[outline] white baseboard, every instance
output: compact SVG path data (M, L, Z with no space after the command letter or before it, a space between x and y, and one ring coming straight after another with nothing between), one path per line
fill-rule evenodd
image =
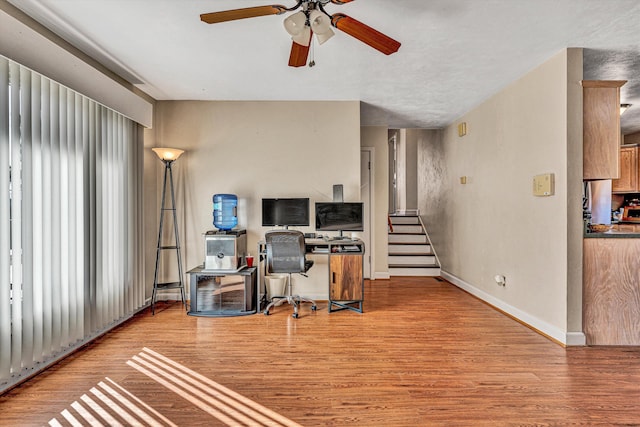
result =
M583 332L570 332L564 331L530 314L510 305L499 299L481 290L459 278L443 270L440 276L456 286L484 301L494 307L506 313L534 330L555 340L566 346L581 346L586 345L586 338Z
M390 279L390 275L389 272L375 272L374 280L377 279L386 280Z
M570 346L585 346L586 344L586 337L584 333L582 332L567 332L566 335L566 341L565 345Z

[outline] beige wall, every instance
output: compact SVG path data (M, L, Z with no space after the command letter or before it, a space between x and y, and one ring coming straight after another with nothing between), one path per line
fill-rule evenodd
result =
M577 144L581 143L581 122L576 124L579 110L576 91L581 77L581 56L564 50L443 130L444 170L442 185L447 197L437 221L441 230L434 234L436 247L446 277L491 303L514 315L558 340L566 342L568 333L576 329L578 274L581 257L575 227L568 226L568 221L575 221L576 211L581 206L567 206L580 199L576 192L580 186L577 163L582 157L567 158L578 154ZM532 178L543 173L555 173L555 195L548 197L532 196ZM457 123L467 122L467 136L457 137ZM494 280L494 275L506 275L506 287L499 287ZM467 176L467 185L459 184L462 176Z
M405 148L404 152L405 160L405 193L405 209L410 210L414 210L418 208L418 194L417 190L418 176L418 143L419 131L412 129L407 129L405 136Z
M368 253L373 254L372 275L372 279L385 279L389 278L388 267L388 236L387 229L388 199L389 195L388 188L389 171L388 162L388 131L387 127L361 127L361 147L373 147L375 155L373 168L375 176L373 177L375 221L372 231L375 235L373 240L375 247L368 249Z
M261 197L310 197L312 213L314 201L330 201L333 197L333 184L343 184L345 200L360 200L360 119L359 102L229 102L163 101L156 104L155 128L148 131L156 146L181 148L187 151L175 164L174 176L176 184L185 270L202 263L204 255L202 233L212 229L212 195L219 193L237 194L239 201L239 227L247 229L248 251L255 254L257 243L268 229L261 226ZM312 256L316 262L308 279L301 276L295 276L296 291L311 298L328 299L326 257ZM158 205L147 211L147 218L157 218ZM156 170L149 172L161 179L162 165L158 160ZM311 227L297 227L304 232L314 231L314 217L311 213ZM147 239L147 246L155 248L157 235ZM147 261L147 269L155 267Z
M406 132L416 144L418 169L417 174L418 199L417 204L421 218L426 228L436 253L447 237L441 223L442 217L446 212L446 206L448 194L448 189L445 174L444 146L442 142L443 130L431 130L411 129Z

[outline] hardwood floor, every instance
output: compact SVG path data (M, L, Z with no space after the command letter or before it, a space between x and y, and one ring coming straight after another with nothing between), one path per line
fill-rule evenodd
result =
M344 311L327 314L326 302L320 302L316 314L303 305L299 319L292 319L290 306L275 307L270 316L259 315L225 318L188 317L178 304L158 306L154 317L147 311L38 376L0 397L0 426L70 425L73 418L83 425L100 421L102 425L155 425L202 426L235 425L375 426L562 425L640 425L640 347L562 348L446 282L425 278L396 278L366 283L364 314Z

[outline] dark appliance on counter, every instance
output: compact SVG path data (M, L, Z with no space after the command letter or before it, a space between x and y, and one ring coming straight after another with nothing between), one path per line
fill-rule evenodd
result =
M635 222L640 223L640 206L625 206L623 209L622 221L625 222Z

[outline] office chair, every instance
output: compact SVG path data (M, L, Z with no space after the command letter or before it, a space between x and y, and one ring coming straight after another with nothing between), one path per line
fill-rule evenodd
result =
M286 289L286 294L281 296L273 296L264 311L264 315L269 315L269 310L276 305L280 305L285 302L292 304L294 309L293 318L298 318L298 309L301 302L308 302L312 304L311 308L314 312L317 308L315 301L301 296L292 294L292 274L297 273L306 277L306 273L315 262L311 260L306 260L305 253L305 242L303 233L296 230L279 230L267 232L265 235L267 254L266 259L268 273L284 273L288 274L288 281Z

